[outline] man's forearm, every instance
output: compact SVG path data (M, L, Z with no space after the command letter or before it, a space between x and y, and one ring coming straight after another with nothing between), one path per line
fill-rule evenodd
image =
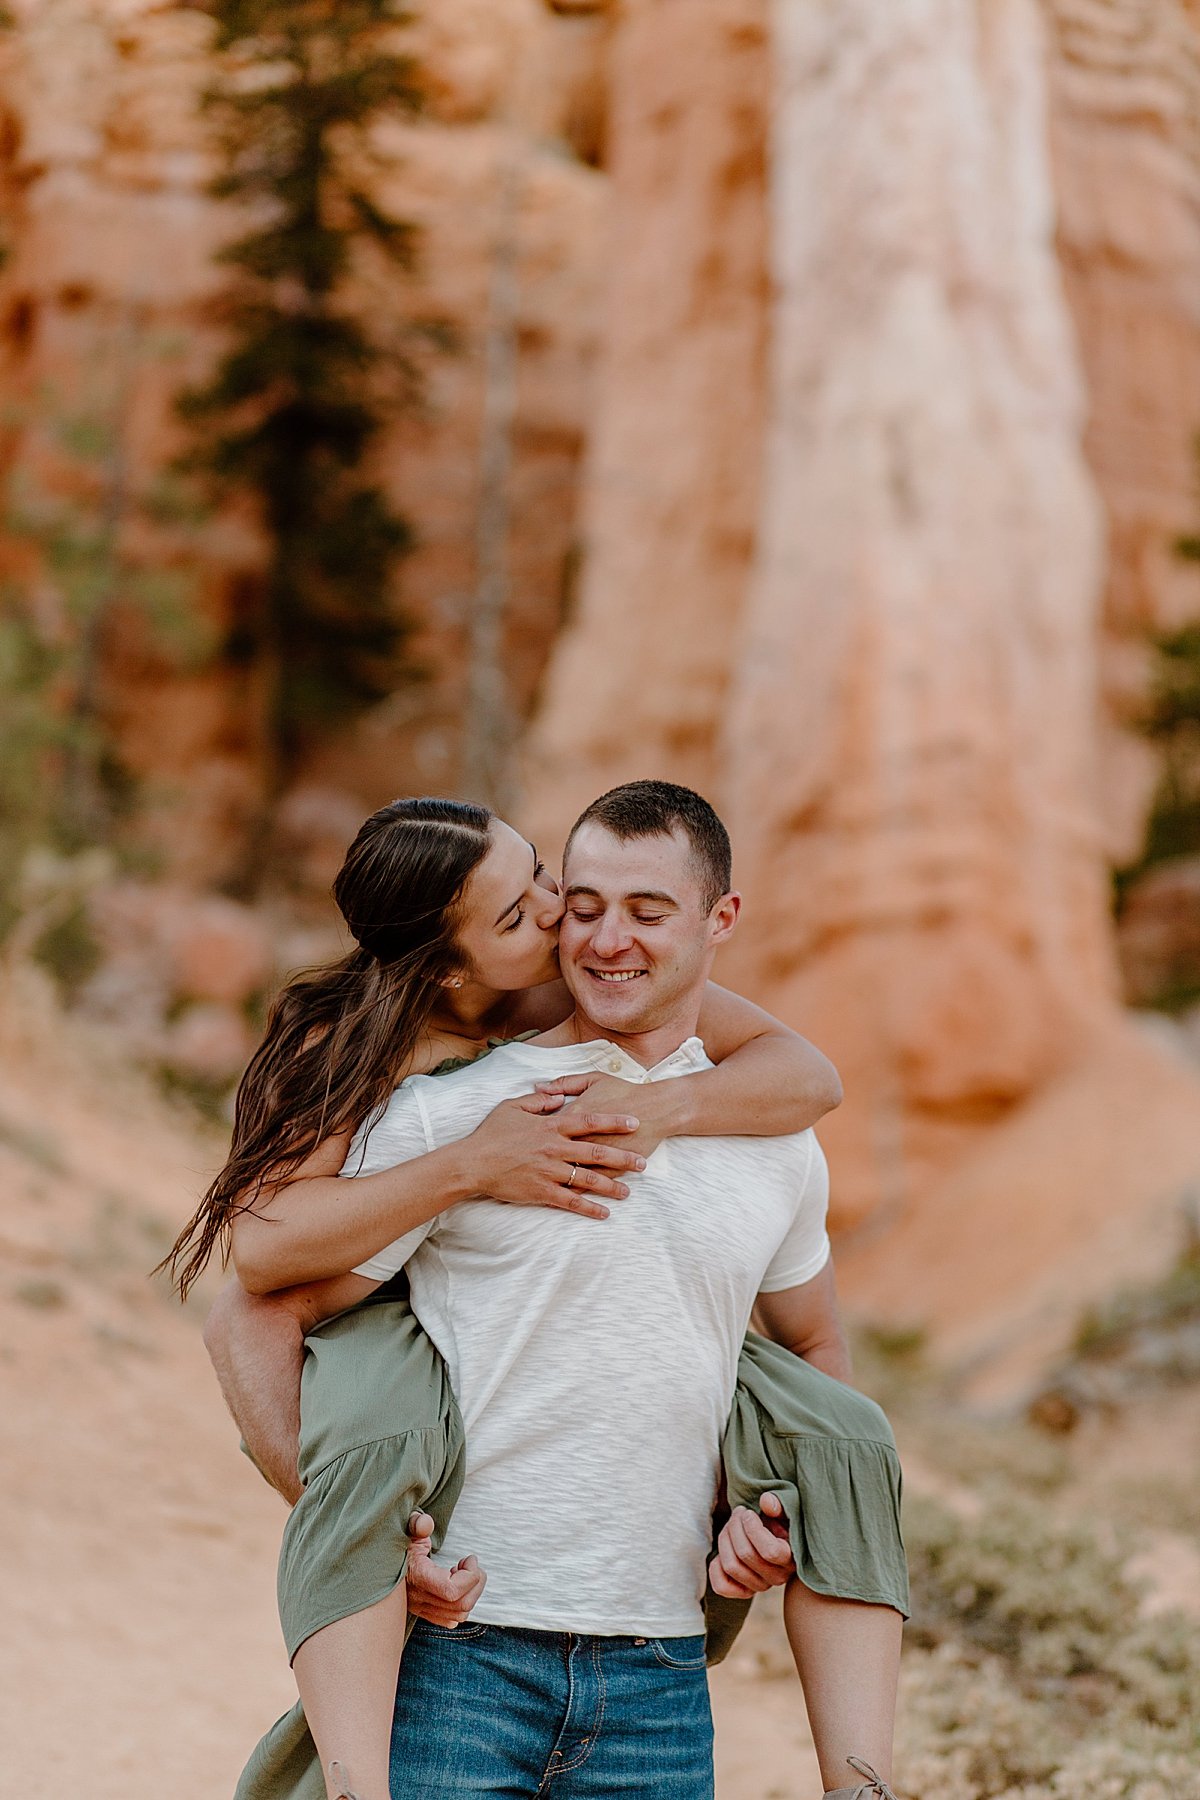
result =
M278 1302L247 1295L233 1282L217 1298L205 1328L205 1341L224 1397L251 1458L269 1483L292 1505L302 1491L297 1469L304 1328L296 1314Z
M354 1180L333 1176L301 1180L255 1202L253 1211L239 1215L233 1228L233 1262L248 1293L261 1294L346 1273L372 1257L389 1244L476 1191L462 1143L456 1143Z

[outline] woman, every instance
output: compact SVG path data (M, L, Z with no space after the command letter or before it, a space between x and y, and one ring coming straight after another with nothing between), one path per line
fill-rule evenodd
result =
M335 896L359 948L339 965L295 981L284 992L239 1092L231 1157L173 1251L172 1264L184 1292L218 1243L230 1242L240 1278L252 1290L294 1289L275 1317L324 1318L362 1297L364 1283L347 1272L417 1224L475 1196L604 1214L603 1200L624 1197L620 1176L671 1133L777 1133L805 1128L836 1098L836 1079L816 1052L737 998L712 990L699 1029L720 1068L636 1090L639 1122L597 1111L609 1098L590 1094L585 1118L563 1113L561 1092L505 1104L463 1142L354 1183L336 1181L354 1131L375 1113L401 1078L485 1052L489 1039L542 1029L566 1017L570 1004L553 977L555 932L563 907L556 887L523 839L482 809L444 801L405 801L383 809L364 825L335 884ZM294 1650L297 1681L331 1796L345 1792L348 1769L358 1794L385 1797L391 1702L405 1623L401 1557L387 1591L337 1616L318 1614ZM444 1468L423 1470L422 1479L450 1494L462 1443L447 1442ZM593 1139L616 1139L636 1127L635 1148ZM287 1569L309 1568L293 1545ZM311 1492L295 1516L313 1519ZM234 1405L246 1428L253 1409Z

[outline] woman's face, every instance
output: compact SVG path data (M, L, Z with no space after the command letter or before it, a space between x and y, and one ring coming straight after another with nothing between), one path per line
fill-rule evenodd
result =
M497 819L491 825L491 847L469 878L463 896L462 919L456 935L469 978L497 991L516 991L551 980L558 976L557 939L564 905L557 882L540 861L534 848L510 826Z

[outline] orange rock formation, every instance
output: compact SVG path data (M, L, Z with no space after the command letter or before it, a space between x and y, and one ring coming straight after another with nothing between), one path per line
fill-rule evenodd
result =
M583 524L586 563L577 616L559 641L529 750L525 803L536 826L551 841L583 802L611 781L658 769L715 793L720 785L716 746L730 677L740 652L741 614L755 545L765 398L767 227L764 205L770 65L765 0L704 0L704 4L629 8L613 43L609 162L612 232Z
M846 1246L845 1265L876 1308L936 1319L986 1227L1003 1228L1017 1156L986 1160L1035 1103L1061 1122L1064 1141L1025 1172L1025 1215L1089 1219L1161 1220L1171 1197L1135 1145L1162 1092L1177 1123L1168 1187L1200 1164L1196 1082L1124 1030L1115 997L1098 767L1103 528L1100 495L1084 454L1087 399L1057 252L1045 22L1034 3L776 10L769 231L774 276L765 450L756 520L742 499L739 559L702 554L719 492L731 512L747 489L722 474L758 469L756 329L741 278L716 357L662 323L686 319L698 271L727 266L729 236L690 138L701 106L720 133L740 117L744 150L740 252L754 244L753 131L741 113L745 64L713 47L754 9L716 0L687 14L710 83L659 106L664 74L686 56L677 9L650 16L633 8L613 52L625 89L613 121L614 209L629 233L610 280L606 366L587 503L592 550L579 615L559 643L529 749L528 813L547 836L605 784L647 771L707 781L733 825L751 911L725 973L810 1031L841 1063L850 1099L829 1128L841 1226L870 1225ZM952 1259L908 1265L903 1294L887 1282L889 1226L955 1208L956 1173L971 1164L972 1210ZM1073 1141L1089 1092L1100 1117L1122 1066L1133 1101L1113 1123L1114 1185L1100 1194ZM726 402L695 429L697 383L731 373ZM1050 1280L1063 1277L1065 1245L1044 1246ZM1038 1264L1038 1234L1025 1233L1024 1272Z
M883 12L864 4L854 31L789 13L778 44L779 103L772 210L776 281L771 419L758 562L744 621L723 746L730 804L758 929L745 935L734 968L832 1043L857 1102L840 1131L855 1168L875 1167L875 1181L843 1185L844 1217L889 1198L899 1165L917 1189L957 1154L963 1133L1024 1097L1073 1054L1081 1025L1112 997L1106 885L1096 823L1094 661L1100 578L1098 509L1080 446L1083 396L1054 256L1037 11L1027 0L1009 0L984 31L960 5ZM867 1119L896 1145L869 1144Z

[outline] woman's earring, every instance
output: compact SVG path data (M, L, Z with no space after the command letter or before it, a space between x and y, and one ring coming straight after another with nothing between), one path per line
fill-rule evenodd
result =
M463 978L460 976L456 976L450 980L449 985L454 988L460 988L463 984Z

